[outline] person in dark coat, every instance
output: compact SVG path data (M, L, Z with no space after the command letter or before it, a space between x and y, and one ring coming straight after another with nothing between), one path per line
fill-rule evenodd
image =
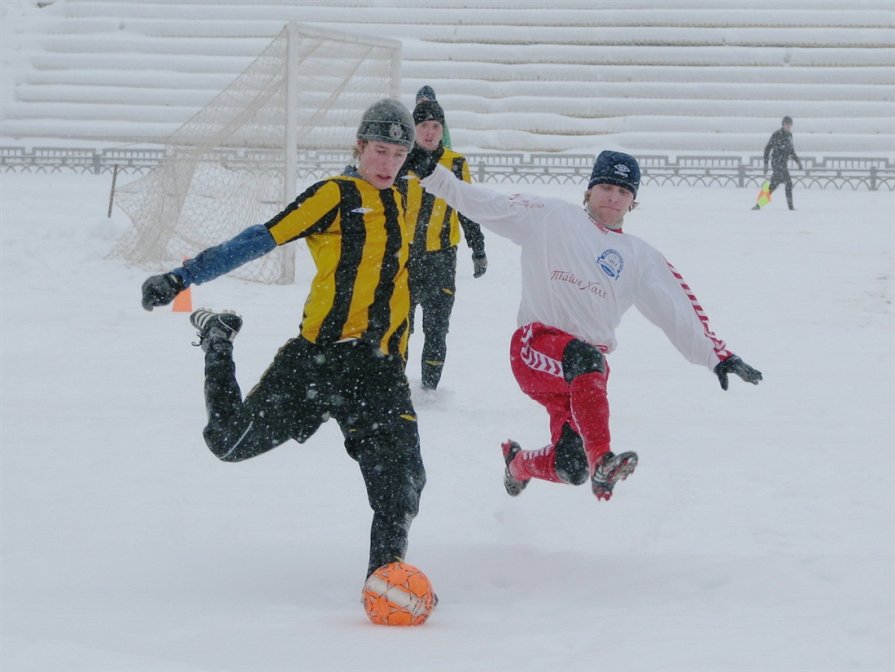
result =
M764 170L767 174L769 159L772 170L770 181L769 191L771 195L780 184L784 184L787 203L790 210L794 210L793 197L793 184L788 168L790 158L794 159L801 171L803 165L795 152L791 130L793 123L792 117L786 116L782 120L782 127L772 134L764 150ZM752 209L761 209L758 204Z
M422 351L422 390L435 392L440 380L447 352L447 334L456 291L457 250L462 232L471 251L475 279L481 277L487 270L484 236L478 224L423 190L413 171L405 170L402 178L395 182L406 198L405 208L411 233L410 254L408 265L411 303L410 307L411 331L413 331L415 309L418 304L422 309L422 328L424 340ZM440 164L448 168L462 181L471 182L470 168L464 155L443 146L444 112L436 100L425 100L416 105L412 115L416 126L414 151L430 151Z

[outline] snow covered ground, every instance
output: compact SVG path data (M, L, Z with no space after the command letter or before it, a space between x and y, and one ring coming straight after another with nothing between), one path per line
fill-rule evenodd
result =
M106 219L109 176L3 174L0 183L0 365L0 555L2 611L1 668L9 672L240 672L300 670L613 670L629 672L882 672L895 667L895 512L893 290L895 194L796 190L797 212L786 211L782 195L764 212L749 211L754 194L743 190L645 187L625 229L654 243L682 272L708 311L717 334L766 377L757 388L735 379L725 394L709 371L689 365L639 314L628 314L612 361L611 396L615 448L640 452L640 467L608 503L595 501L587 489L534 482L518 500L503 491L499 443L509 435L531 448L547 441L546 414L517 390L506 356L518 295L518 255L511 243L488 235L489 273L476 281L464 247L444 381L434 399L417 400L428 482L407 559L429 573L442 601L427 625L409 630L371 626L358 602L367 553L370 514L359 472L342 448L338 428L331 422L302 447L293 443L236 466L217 461L203 445L202 357L185 314L139 308L139 286L149 272L103 258L124 227L123 214ZM288 287L261 286L226 278L193 289L193 304L238 309L246 319L235 347L239 378L246 388L256 381L279 345L296 333L309 275L307 254L299 254L302 282ZM538 186L531 191L579 200L582 189ZM412 342L411 380L419 385L418 343Z

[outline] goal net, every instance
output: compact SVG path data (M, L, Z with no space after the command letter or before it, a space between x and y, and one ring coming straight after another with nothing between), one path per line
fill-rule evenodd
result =
M351 148L364 109L382 97L400 98L400 42L314 28L291 22L230 85L164 141L164 157L153 171L116 191L116 203L131 217L131 225L109 254L137 265L161 267L179 262L234 236L248 226L266 222L296 197L298 152ZM294 280L294 245L285 245L231 273L237 277L258 282L285 284Z

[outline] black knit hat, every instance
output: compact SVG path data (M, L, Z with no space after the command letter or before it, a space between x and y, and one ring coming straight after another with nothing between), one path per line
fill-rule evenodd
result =
M789 116L784 116L782 120L782 125L790 124L791 126L793 123L793 119Z
M428 120L435 120L444 126L444 113L439 103L433 100L428 100L417 104L413 112L413 120L416 126Z
M433 88L429 85L425 85L419 89L416 95L416 102L418 103L424 100L436 101L436 94Z
M414 144L415 128L412 116L405 106L396 100L386 98L375 103L365 111L358 129L356 136L358 140L375 141L400 145L410 150Z
M641 175L639 164L634 157L624 153L612 151L603 151L597 156L588 186L589 189L596 184L611 184L622 187L632 192L635 198L639 187Z

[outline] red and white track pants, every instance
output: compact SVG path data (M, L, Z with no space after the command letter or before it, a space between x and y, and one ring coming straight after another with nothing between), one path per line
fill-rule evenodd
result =
M561 330L539 323L532 323L519 328L511 337L510 354L512 371L522 391L547 409L550 423L551 443L541 449L524 451L512 461L510 470L513 477L521 480L535 478L556 482L562 482L555 469L556 445L566 423L582 438L587 458L589 474L592 475L598 458L609 451L610 442L609 421L609 409L606 386L610 369L604 359L605 371L580 374L569 382L565 380L562 364L565 348L575 337Z

